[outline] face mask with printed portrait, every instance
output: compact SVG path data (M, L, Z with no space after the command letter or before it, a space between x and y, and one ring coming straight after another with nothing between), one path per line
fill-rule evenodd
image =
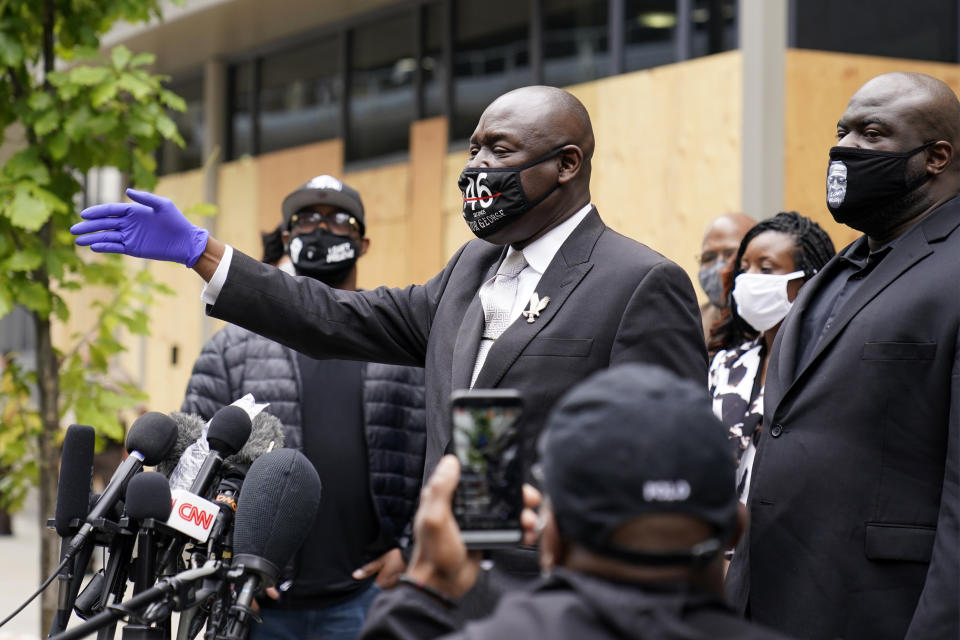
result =
M929 174L925 172L915 177L910 177L908 165L910 159L934 143L929 142L910 150L899 152L836 146L830 149L826 188L826 201L832 215L837 222L866 233L876 229L878 221L873 219L878 211L882 211L892 203L897 203L929 180Z

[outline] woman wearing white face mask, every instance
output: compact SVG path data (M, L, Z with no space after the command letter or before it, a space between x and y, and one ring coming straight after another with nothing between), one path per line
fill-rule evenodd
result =
M710 367L709 386L715 413L728 429L738 462L737 478L740 500L745 503L748 495L751 466L762 427L763 407L763 390L769 353L778 330L801 286L835 255L835 248L828 235L813 221L795 212L787 212L757 223L743 238L726 279L726 293L729 299L728 309L710 334L709 351L716 354Z

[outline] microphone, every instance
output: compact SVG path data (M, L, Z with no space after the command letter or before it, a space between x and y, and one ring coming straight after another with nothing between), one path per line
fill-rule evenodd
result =
M283 424L277 417L262 410L253 418L251 432L243 447L237 452L224 458L226 463L246 469L256 458L270 450L283 447L285 440ZM169 415L176 423L178 432L176 442L170 454L157 465L157 470L169 478L189 446L200 439L206 422L200 415L178 412L174 412Z
M223 547L232 548L233 518L237 508L237 500L244 481L245 472L256 459L275 448L280 448L284 443L283 424L278 418L265 412L261 412L253 418L251 435L239 452L226 458L225 465L230 470L221 474L222 478L212 499L221 508L215 520L209 539Z
M79 617L88 619L112 603L118 603L124 597L129 571L134 570L135 593L142 592L154 583L153 568L156 552L152 536L153 530L150 526L139 532L141 521L151 518L164 518L169 514L171 506L169 487L166 478L161 474L154 472L143 472L135 475L128 482L125 494L125 513L109 543L108 560L104 569L96 574L76 600L76 610ZM135 543L138 550L136 561L131 563ZM112 626L104 636L112 638Z
M262 410L252 419L252 428L250 436L240 451L226 459L227 463L247 469L260 456L272 450L282 448L285 443L285 433L283 425L279 418Z
M220 449L225 460L219 471L224 480L218 488L213 502L184 489L173 489L174 511L165 524L184 535L171 538L160 556L158 567L161 572L172 572L188 536L195 542L207 543L208 555L229 548L236 501L246 471L255 459L275 446L282 446L284 439L282 422L274 416L261 411L254 417L245 444L239 434L249 422L248 414L241 418L242 409L232 405L220 409L207 427L207 438L214 450ZM178 426L178 437L172 453L157 468L171 477L171 485L175 485L173 475L182 483L185 467L202 465L197 460L197 447L206 424L202 417L175 411L171 416ZM213 484L199 479L200 473L191 489L203 489L205 494Z
M209 445L209 452L200 465L188 489L174 487L171 492L175 508L165 524L199 542L207 542L215 518L220 512L220 506L206 499L210 486L219 476L225 458L238 452L250 436L252 424L247 411L235 406L226 406L217 411L207 429L206 440ZM172 539L161 561L161 567L167 566L181 551L186 538ZM180 480L185 480L184 475L189 476L191 464L197 461L192 456L184 466Z
M147 412L135 420L126 438L126 447L129 454L114 473L102 494L87 516L86 521L72 541L67 553L71 557L76 553L93 531L95 522L99 519L107 517L123 494L130 479L146 465L154 466L168 456L175 443L177 435L176 424L166 415L156 412Z
M242 587L218 637L240 640L246 637L246 627L250 618L256 613L250 608L254 595L262 587L269 587L276 583L280 573L304 542L313 524L320 502L321 484L317 471L304 455L293 449L282 449L262 454L250 467L239 497L234 526L234 552L231 574L235 574L242 583Z
M103 634L103 629L114 624L117 619L126 616L135 616L150 604L162 599L172 599L175 606L187 600L181 596L193 582L216 575L221 570L218 563L210 562L199 568L190 569L160 581L157 585L116 606L109 607L98 613L86 622L52 637L51 640L78 640L98 630L104 635L112 638L112 631ZM149 637L145 634L136 637ZM151 630L156 632L156 627Z
M206 421L201 416L180 412L173 412L168 415L175 423L177 427L177 435L175 443L169 455L156 466L156 470L169 478L187 448L201 437Z
M70 425L67 429L63 444L54 522L56 532L62 537L67 537L75 534L81 525L73 520L84 521L88 512L92 478L95 443L95 430L89 425Z
M61 538L61 562L65 558L70 546L70 537L76 534L81 522L86 518L89 506L95 444L95 430L89 425L70 425L65 434L62 451L54 523L55 530ZM88 548L86 553L80 555L76 562L67 562L58 574L58 606L48 635L53 635L65 629L82 580L82 573L76 570L77 565L85 566L92 548Z
M150 519L161 521L165 520L169 515L171 510L171 495L168 481L163 474L156 472L144 472L132 477L126 490L125 512L128 518L139 521Z
M133 477L128 485L126 499L126 514L129 519L141 523L134 569L134 595L147 589L154 583L157 557L156 534L154 527L142 525L144 520L163 522L170 516L172 499L168 481L163 474L155 472L143 472ZM136 524L130 523L130 529L134 530Z
M211 451L207 456L190 488L190 492L200 496L204 496L223 465L224 459L240 451L250 437L252 429L252 422L246 411L233 405L221 408L211 419L206 436Z

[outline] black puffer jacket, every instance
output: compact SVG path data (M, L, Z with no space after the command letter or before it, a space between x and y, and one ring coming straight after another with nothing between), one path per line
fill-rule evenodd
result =
M374 505L382 526L381 539L398 543L416 508L423 471L425 446L424 369L372 363L365 365L363 392L367 447ZM268 411L281 420L285 431L285 447L301 449L303 443L299 394L300 374L295 351L234 325L228 325L207 342L194 366L181 411L196 414L208 419L219 409L250 393L260 402L270 402Z

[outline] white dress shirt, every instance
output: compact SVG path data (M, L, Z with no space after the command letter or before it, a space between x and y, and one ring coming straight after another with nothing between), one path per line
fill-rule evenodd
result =
M201 300L208 305L214 305L218 297L227 276L232 259L233 251L231 245L225 245L225 251L214 274L201 291Z
M511 313L511 320L516 320L528 305L539 281L561 246L592 208L591 203L586 206L567 219L527 246L522 251L528 266L519 273L517 293ZM508 250L508 255L515 251L511 246Z

